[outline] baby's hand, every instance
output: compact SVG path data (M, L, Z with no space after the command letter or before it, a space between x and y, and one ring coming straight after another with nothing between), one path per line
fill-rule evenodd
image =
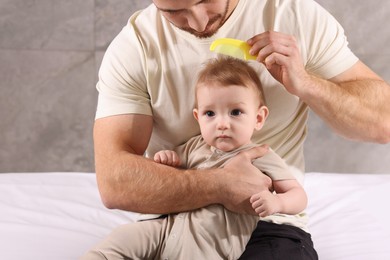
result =
M154 161L158 163L164 164L170 166L176 167L180 165L180 159L176 152L169 150L164 150L157 152L154 156Z
M281 206L280 204L281 202L278 197L274 194L267 190L263 191L255 194L251 196L250 201L251 204L256 213L261 217L265 217L279 212Z

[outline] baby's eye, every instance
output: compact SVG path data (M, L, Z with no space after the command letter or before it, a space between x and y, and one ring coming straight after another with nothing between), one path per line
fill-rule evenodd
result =
M205 115L209 117L212 117L216 114L212 111L207 111L206 110Z
M238 116L242 114L242 113L239 109L235 109L231 111L231 115L234 116Z

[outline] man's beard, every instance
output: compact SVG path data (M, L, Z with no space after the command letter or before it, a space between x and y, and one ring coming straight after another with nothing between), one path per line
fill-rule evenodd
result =
M180 29L189 33L199 38L208 38L214 35L219 29L222 25L224 21L224 17L226 16L218 15L216 16L210 20L205 29L203 32L199 32L189 27L181 27ZM209 30L207 29L214 25L214 23L218 23L218 26L215 27L215 29Z
M189 33L199 38L208 38L216 34L219 29L224 23L226 21L228 12L229 10L230 0L227 0L224 12L223 14L219 14L210 19L204 31L203 32L199 32L189 27L180 27L178 28ZM207 29L210 28L210 27L218 23L218 24L214 29L210 30Z

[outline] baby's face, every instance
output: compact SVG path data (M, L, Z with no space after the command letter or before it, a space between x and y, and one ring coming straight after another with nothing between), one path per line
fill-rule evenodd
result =
M230 86L216 86L208 87L204 86L197 89L198 108L194 110L194 114L199 123L202 135L206 143L223 151L231 151L243 145L250 143L252 135L255 129L260 129L266 117L260 119L259 124L259 117L261 117L259 105L260 103L253 89L241 86L232 85Z

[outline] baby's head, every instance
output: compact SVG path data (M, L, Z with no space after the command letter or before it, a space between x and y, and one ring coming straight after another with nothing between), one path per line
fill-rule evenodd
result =
M261 83L256 72L247 62L226 56L221 56L218 58L209 60L199 73L196 83L196 105L194 111L194 116L198 120L204 140L210 145L224 151L230 151L235 149L250 142L253 131L261 129L268 114L268 110L265 104L265 98Z
M266 105L265 97L262 85L258 76L257 72L245 61L228 56L221 55L217 58L208 60L204 65L203 69L199 72L195 87L196 85L196 92L195 101L197 107L198 97L198 89L202 87L210 87L214 86L225 87L233 85L245 87L253 89L257 96L259 101L259 106Z

